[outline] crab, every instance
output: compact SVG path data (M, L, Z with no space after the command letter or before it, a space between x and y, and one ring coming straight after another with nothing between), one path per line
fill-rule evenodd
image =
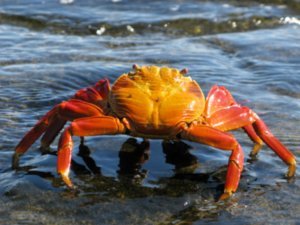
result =
M220 197L221 200L227 199L237 190L244 162L244 154L241 146L234 136L228 132L242 127L254 144L251 155L257 155L264 141L288 166L287 177L294 177L296 169L296 160L294 155L277 139L259 116L250 109L237 103L230 93L225 87L214 85L210 90L206 98L197 82L187 75L187 69L180 70L166 67L150 66L140 66L134 65L132 71L121 75L111 87L108 79L102 79L93 86L79 90L72 98L57 105L44 115L16 146L12 165L14 169L18 168L20 156L27 151L32 144L43 134L41 141L41 149L47 149L68 121L72 121L62 132L58 145L57 158L57 171L66 185L72 189L74 186L69 176L73 145L72 136L82 137L87 136L125 134L146 139L185 140L205 144L222 150L231 152L229 159L224 190Z

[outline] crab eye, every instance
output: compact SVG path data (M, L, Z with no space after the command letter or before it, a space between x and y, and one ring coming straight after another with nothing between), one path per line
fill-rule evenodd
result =
M186 75L188 73L188 69L186 68L183 69L179 72L183 75Z
M132 68L135 70L138 70L140 68L137 64L133 64Z

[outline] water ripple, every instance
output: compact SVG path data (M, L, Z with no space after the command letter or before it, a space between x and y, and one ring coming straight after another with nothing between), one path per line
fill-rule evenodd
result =
M131 70L132 64L153 64L189 69L189 75L200 84L206 95L213 84L226 86L238 102L251 108L266 122L274 134L300 159L300 100L300 31L298 21L300 5L298 0L285 1L277 0L251 1L189 1L155 0L147 2L136 0L77 0L65 5L63 1L15 0L2 0L0 5L0 200L1 224L37 223L46 224L90 224L127 224L212 223L216 224L231 223L245 224L270 223L276 221L295 224L300 220L294 212L299 211L299 179L287 181L284 177L287 167L266 145L256 159L250 159L249 154L253 144L242 130L233 133L245 151L245 163L238 192L225 204L219 204L214 201L222 193L229 152L187 141L185 152L176 160L168 158L160 140L150 140L151 154L143 152L142 156L151 157L137 169L138 173L134 180L122 175L122 149L128 137L123 135L96 137L86 137L86 144L90 149L90 156L98 173L94 175L78 152L80 139L75 136L72 172L71 177L79 188L79 193L67 192L56 173L56 155L40 155L38 140L21 159L22 168L16 172L11 170L11 157L17 142L41 117L56 104L66 100L79 89L91 85L105 76L112 82L120 75ZM179 173L178 165L185 165L190 159L194 164ZM51 146L55 151L58 139ZM140 158L130 157L131 161ZM172 153L177 149L172 147Z

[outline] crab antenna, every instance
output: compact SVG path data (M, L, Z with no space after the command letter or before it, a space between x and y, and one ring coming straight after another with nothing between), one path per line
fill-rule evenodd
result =
M186 68L183 69L179 72L184 75L186 75L188 73L188 69Z

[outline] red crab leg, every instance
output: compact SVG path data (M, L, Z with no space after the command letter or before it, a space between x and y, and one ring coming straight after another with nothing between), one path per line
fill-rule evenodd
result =
M206 120L210 125L211 126L219 130L226 131L227 131L239 128L252 124L254 120L250 115L250 110L246 107L242 107L238 105L234 105L219 110L215 112L208 118Z
M232 151L231 155L229 159L228 168L227 172L225 185L224 192L220 198L220 200L225 199L232 195L232 193L236 191L239 183L241 173L243 169L244 159L244 154L241 147L232 135L228 134L224 132L211 127L206 126L194 123L187 128L180 134L182 138L189 140L209 145L224 150L228 150Z
M223 127L217 129L226 130L230 130L242 127L242 125L242 124L246 124L243 128L249 137L255 144L250 155L254 156L258 153L261 148L263 142L256 133L253 127L249 122L247 126L247 123L247 119L250 122L252 118L252 122L255 120L250 116L249 111L246 107L242 107L238 104L237 104L235 100L229 91L225 87L221 87L214 85L209 92L207 98L205 110L205 116L216 121L211 123L217 124L215 123L223 123ZM223 111L229 109L230 112ZM242 109L237 109L236 107L240 107ZM225 115L227 120L228 121L223 121L225 120ZM240 110L243 109L245 113ZM232 107L238 110L232 109Z
M263 143L263 142L256 133L252 125L251 125L255 120L251 114L251 110L249 108L240 106L241 105L232 105L234 106L229 106L225 108L220 109L212 114L211 117L207 118L207 122L213 127L223 131L227 131L232 130L243 127L243 128L248 135L249 137L255 144L252 150L251 154L252 156L256 155L259 151Z
M204 111L205 116L209 117L215 112L221 109L226 108L229 106L236 105L238 105L237 104L229 91L224 87L220 87L216 85L214 85L210 90L207 96L207 98L205 108L205 113Z
M234 105L217 111L211 115L211 118L207 118L207 122L213 127L220 130L225 131L231 130L243 127L252 140L256 143L253 149L251 154L254 155L258 153L262 143L262 139L289 167L287 177L291 177L294 176L296 168L296 163L295 156L274 136L266 125L253 111L246 107L242 107L238 105Z
M93 116L102 115L102 109L93 104L79 100L73 99L62 103L56 106L51 110L41 119L37 123L23 138L15 148L15 154L13 155L12 166L14 169L18 168L19 162L19 156L25 153L32 144L45 132L45 133L42 139L41 147L42 151L46 151L49 146L59 132L63 127L64 123L68 120L73 120L77 118Z
M23 138L16 147L15 150L16 154L15 155L16 157L26 152L29 147L45 132L50 123L57 114L57 109L62 106L61 104L56 106L52 109L36 123L36 124ZM101 106L103 105L108 94L110 89L110 85L108 79L103 79L98 81L95 85L88 88L80 89L82 90L77 91L73 98L88 102ZM51 144L51 139L54 139L56 135L59 131L60 124L62 123L58 122L59 124L53 125L54 131L51 132L49 131L47 136L45 136L44 141L45 145L50 142ZM66 120L72 120L81 116L76 117L69 116L64 116ZM86 108L84 107L77 113L84 112ZM68 102L70 103L74 100L70 100ZM81 107L79 106L75 111ZM86 116L86 113L82 114Z
M106 99L110 90L110 84L108 80L109 79L104 79L100 80L93 86L86 88L81 89L75 93L74 97L73 98L96 104L98 105L98 104L102 102L102 100Z
M71 100L62 103L56 106L45 115L23 138L20 142L15 149L16 154L21 154L25 153L32 144L46 131L49 136L44 136L42 146L48 146L55 137L62 127L61 126L62 121L57 121L56 118L61 118L64 120L73 120L77 118L98 115L102 115L103 111L95 105L79 100ZM55 129L50 131L48 127Z
M39 120L36 124L23 138L18 144L15 149L15 154L20 155L26 152L31 145L45 132L48 126L49 122L53 117L56 113L56 108L54 108L51 110Z
M257 155L261 148L263 144L263 142L261 138L257 135L253 126L252 125L248 125L243 127L244 130L252 141L255 143L253 148L250 154L250 156L254 156Z
M50 144L51 144L62 128L63 128L67 121L66 120L61 118L57 115L55 117L48 126L41 140L41 145L40 150L43 152L47 152L49 149Z
M253 126L256 132L263 141L281 158L289 167L288 171L286 175L288 177L292 177L295 175L296 167L296 159L294 155L275 137L263 121L254 113L253 112L253 116L254 118L255 116L256 120L253 125Z
M84 118L78 119L72 122L68 128L63 132L59 141L58 149L57 170L68 187L74 187L69 177L69 173L72 154L72 150L73 146L72 136L92 136L99 135L116 134L125 133L125 126L121 123L119 119L113 117L105 116L99 116L95 117Z
M76 119L81 118L95 116L102 116L103 114L103 110L95 105L90 103L79 100L73 99L70 100L62 103L58 105L57 110L57 115L55 119L51 123L47 129L41 141L41 148L43 149L47 149L63 127L67 120L68 121L72 121Z

